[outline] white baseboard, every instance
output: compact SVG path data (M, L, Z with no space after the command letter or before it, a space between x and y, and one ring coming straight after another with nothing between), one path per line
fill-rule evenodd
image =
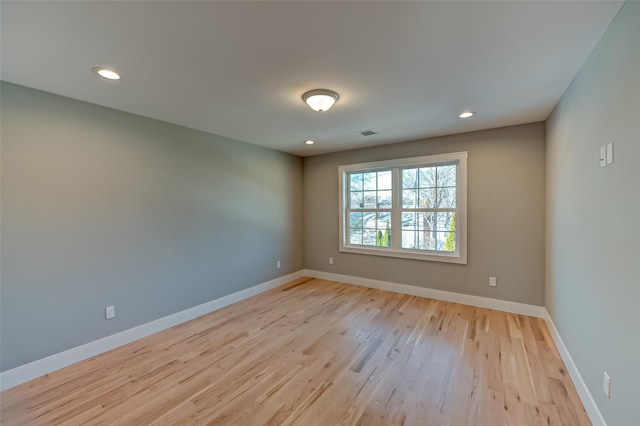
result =
M586 412L594 426L606 426L606 423L593 398L560 335L548 311L545 308L543 317L545 321L561 357L583 404Z
M394 292L441 300L507 312L530 316L544 318L545 307L539 306L464 294L409 285L377 280L312 270L305 270L304 275L306 276L340 282Z
M84 360L131 342L182 323L214 311L239 301L274 288L303 276L303 271L298 271L272 280L170 315L94 341L0 373L0 390L4 390Z

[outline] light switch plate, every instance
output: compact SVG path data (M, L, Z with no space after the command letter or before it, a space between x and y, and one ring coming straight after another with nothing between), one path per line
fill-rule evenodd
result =
M605 147L604 145L600 147L600 167L605 167L607 163L606 162L606 145Z
M105 317L107 320L115 317L115 307L113 306L109 306L105 308Z
M603 385L603 391L607 397L608 398L610 398L610 378L606 372L604 372Z
M606 164L608 165L613 163L613 143L608 143L606 146Z

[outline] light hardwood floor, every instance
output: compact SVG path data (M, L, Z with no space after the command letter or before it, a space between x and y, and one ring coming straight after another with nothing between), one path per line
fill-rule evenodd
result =
M1 425L80 424L163 425L477 425L588 425L589 421L544 322L540 319L316 279L304 278L8 390L0 394Z

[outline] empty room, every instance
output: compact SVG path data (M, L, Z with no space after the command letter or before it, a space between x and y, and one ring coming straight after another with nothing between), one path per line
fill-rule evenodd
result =
M640 1L0 1L0 425L487 425L640 425Z

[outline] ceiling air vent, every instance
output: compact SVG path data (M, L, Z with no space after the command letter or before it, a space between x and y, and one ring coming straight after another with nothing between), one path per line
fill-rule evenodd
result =
M365 130L360 132L361 135L365 136L369 136L378 134L378 133L370 129L369 130Z

